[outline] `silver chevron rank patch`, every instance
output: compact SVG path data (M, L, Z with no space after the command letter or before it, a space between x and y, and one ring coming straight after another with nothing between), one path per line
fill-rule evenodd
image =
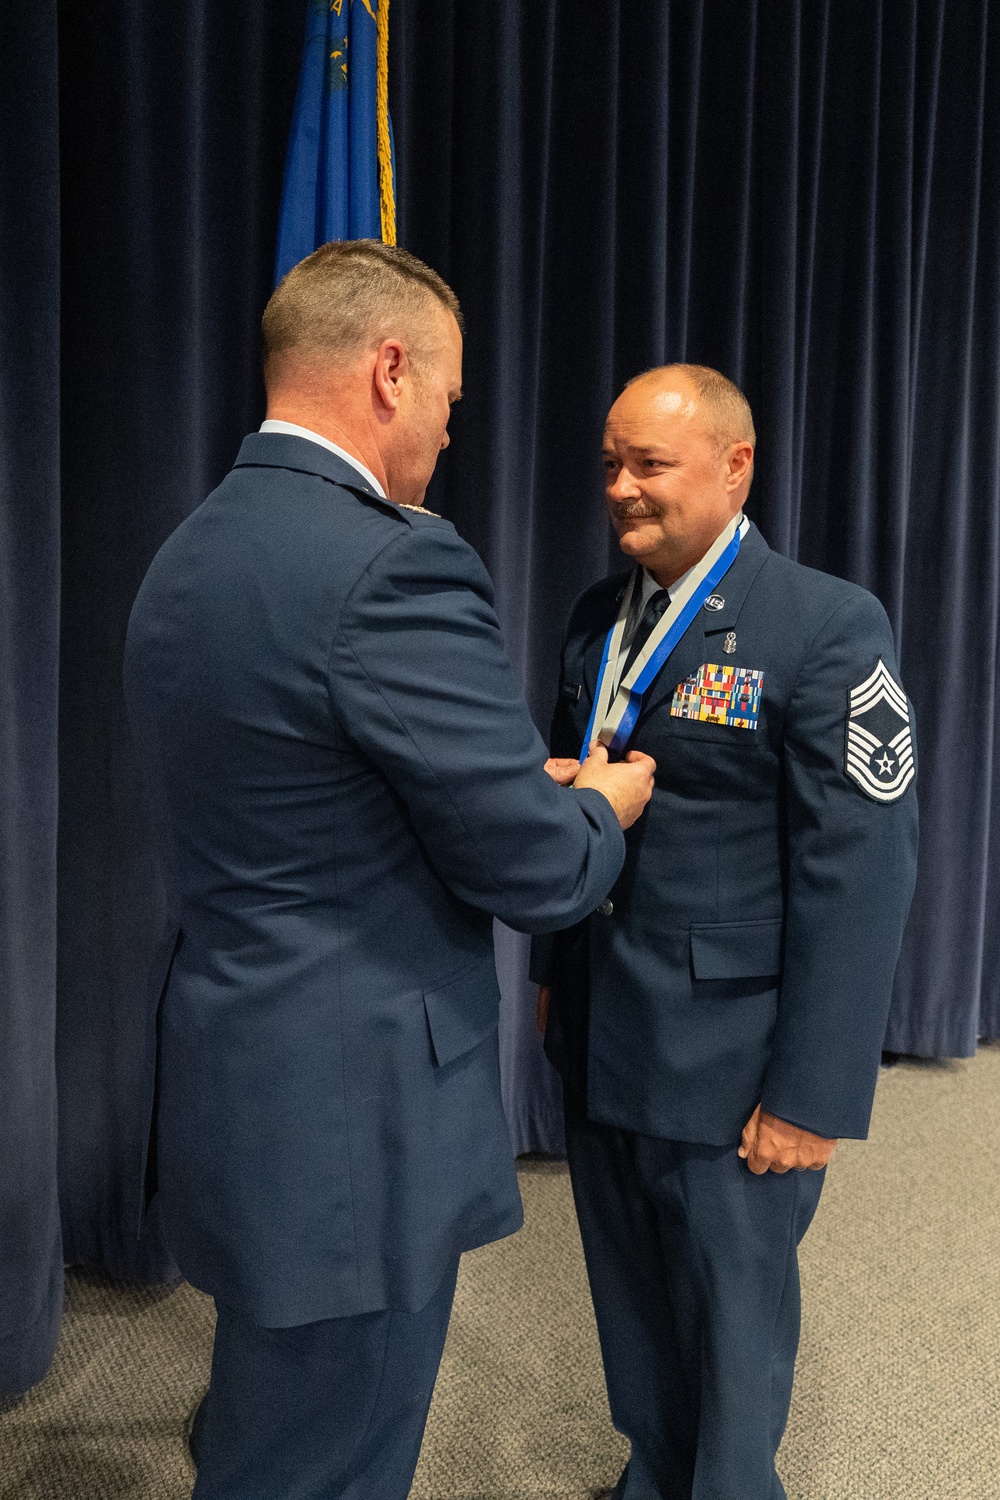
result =
M845 773L870 797L881 802L891 802L902 796L915 775L908 703L905 694L880 658L870 676L849 691L845 762Z

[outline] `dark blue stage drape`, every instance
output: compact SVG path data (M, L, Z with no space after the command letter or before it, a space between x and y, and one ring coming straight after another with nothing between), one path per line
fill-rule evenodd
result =
M226 472L244 434L263 414L257 351L260 312L270 291L284 149L302 37L285 6L262 3L225 7L184 0L168 5L112 0L99 7L62 4L60 11L61 162L63 227L62 410L63 617L61 659L58 1065L60 1116L60 1192L67 1263L96 1263L117 1275L156 1280L173 1272L154 1218L140 1244L135 1239L136 1192L146 1128L137 1093L145 1031L146 978L160 915L143 803L136 783L122 702L121 662L128 611L151 557L164 539Z
M159 918L159 895L125 726L120 682L124 632L133 596L156 547L228 469L242 437L263 415L258 353L260 311L270 291L284 155L302 38L301 9L273 0L229 6L113 0L98 7L6 0L0 23L0 464L0 583L0 833L0 1399L42 1378L54 1348L64 1259L136 1280L169 1281L176 1275L154 1215L141 1242L136 1236L140 1164L147 1122L137 1086L146 1032L146 977ZM58 802L58 1025L56 1021L57 798ZM56 1185L56 1075L58 1079L58 1201Z
M36 0L16 14L6 5L0 12L0 1046L0 1402L43 1377L54 1347L62 1305L62 1262L56 1178L56 1086L54 1060L56 1001L56 867L59 588L59 161L55 0Z
M432 499L482 551L497 583L502 620L540 725L550 714L560 630L572 598L618 555L601 516L598 447L605 409L626 379L644 367L679 358L718 366L748 391L760 444L750 512L776 549L866 585L884 601L901 647L903 677L917 707L922 844L919 884L897 979L887 1049L959 1057L1000 1030L1000 831L996 765L998 608L1000 600L1000 7L987 1L713 0L709 3L482 5L414 0L393 9L402 241L453 281L467 315L466 397L454 418L454 444ZM508 935L501 950L508 1003L502 1037L510 1114L518 1147L560 1145L553 1080L533 1035L522 942Z
M571 598L614 560L600 505L599 436L606 406L628 375L670 357L712 362L746 386L761 442L751 511L775 547L871 586L885 602L901 641L903 674L918 708L923 838L919 891L901 965L887 1046L930 1055L964 1055L1000 1028L996 908L999 798L993 798L1000 547L1000 230L997 3L941 0L722 0L616 4L611 0L393 0L391 84L402 242L452 279L468 316L466 394L431 498L482 551L497 581L502 620L540 725L548 719L561 625ZM60 4L57 74L55 0L8 0L0 26L0 465L0 681L5 695L0 723L0 1392L22 1390L45 1370L56 1330L61 1256L56 1219L54 1081L57 790L59 1188L66 1259L132 1278L169 1280L173 1271L155 1219L140 1242L132 1219L145 1121L134 1089L147 1025L145 976L159 905L119 696L121 643L132 596L155 548L223 473L261 410L257 323L270 283L284 154L299 62L303 7L286 1ZM532 1028L522 940L500 932L507 1100L516 1148L559 1148L558 1097Z

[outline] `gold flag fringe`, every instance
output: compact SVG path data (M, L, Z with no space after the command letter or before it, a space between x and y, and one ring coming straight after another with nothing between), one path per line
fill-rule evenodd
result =
M378 0L377 13L377 62L376 85L377 141L379 176L381 230L383 243L396 245L396 223L388 101L388 22L389 0Z

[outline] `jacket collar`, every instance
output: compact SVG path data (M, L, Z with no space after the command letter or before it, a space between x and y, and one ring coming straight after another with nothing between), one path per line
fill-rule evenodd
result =
M254 432L245 437L233 467L270 467L312 474L349 489L396 513L400 513L400 507L377 493L356 468L325 447L308 439L288 434Z
M770 550L757 528L751 523L734 562L715 590L715 596L724 601L720 608L700 610L644 696L639 722L666 699L671 699L678 683L695 673L706 662L724 663L727 657L718 655L724 649L724 634L735 629L746 598Z
M722 600L720 607L710 609L703 607L688 630L696 632L703 628L706 634L733 628L751 586L770 549L757 527L750 521L747 533L741 542L737 557L711 597ZM604 634L613 624L634 568L615 574L607 581L607 598L608 624L602 626L601 641L603 649Z
M672 695L677 683L711 658L705 652L721 649L720 634L734 629L748 593L770 550L758 528L751 522L734 562L715 590L714 597L724 600L720 608L715 609L701 608L645 694L639 722L668 693ZM586 649L584 676L591 702L596 689L596 679L607 631L613 625L630 573L616 575L607 597L607 616Z
M712 597L724 600L722 606L713 610L703 607L692 623L692 631L701 628L706 635L734 628L748 592L770 549L756 526L751 521L747 533L743 538L736 559L719 584Z

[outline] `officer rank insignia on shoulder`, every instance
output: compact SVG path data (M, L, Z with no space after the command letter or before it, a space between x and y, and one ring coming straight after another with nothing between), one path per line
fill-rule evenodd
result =
M762 670L705 663L699 668L697 673L678 684L673 696L670 712L672 717L705 721L735 728L753 730L757 728L764 674Z
M902 796L915 774L908 704L905 694L880 658L871 674L861 683L849 690L845 759L845 772L869 797L882 802L891 802Z

